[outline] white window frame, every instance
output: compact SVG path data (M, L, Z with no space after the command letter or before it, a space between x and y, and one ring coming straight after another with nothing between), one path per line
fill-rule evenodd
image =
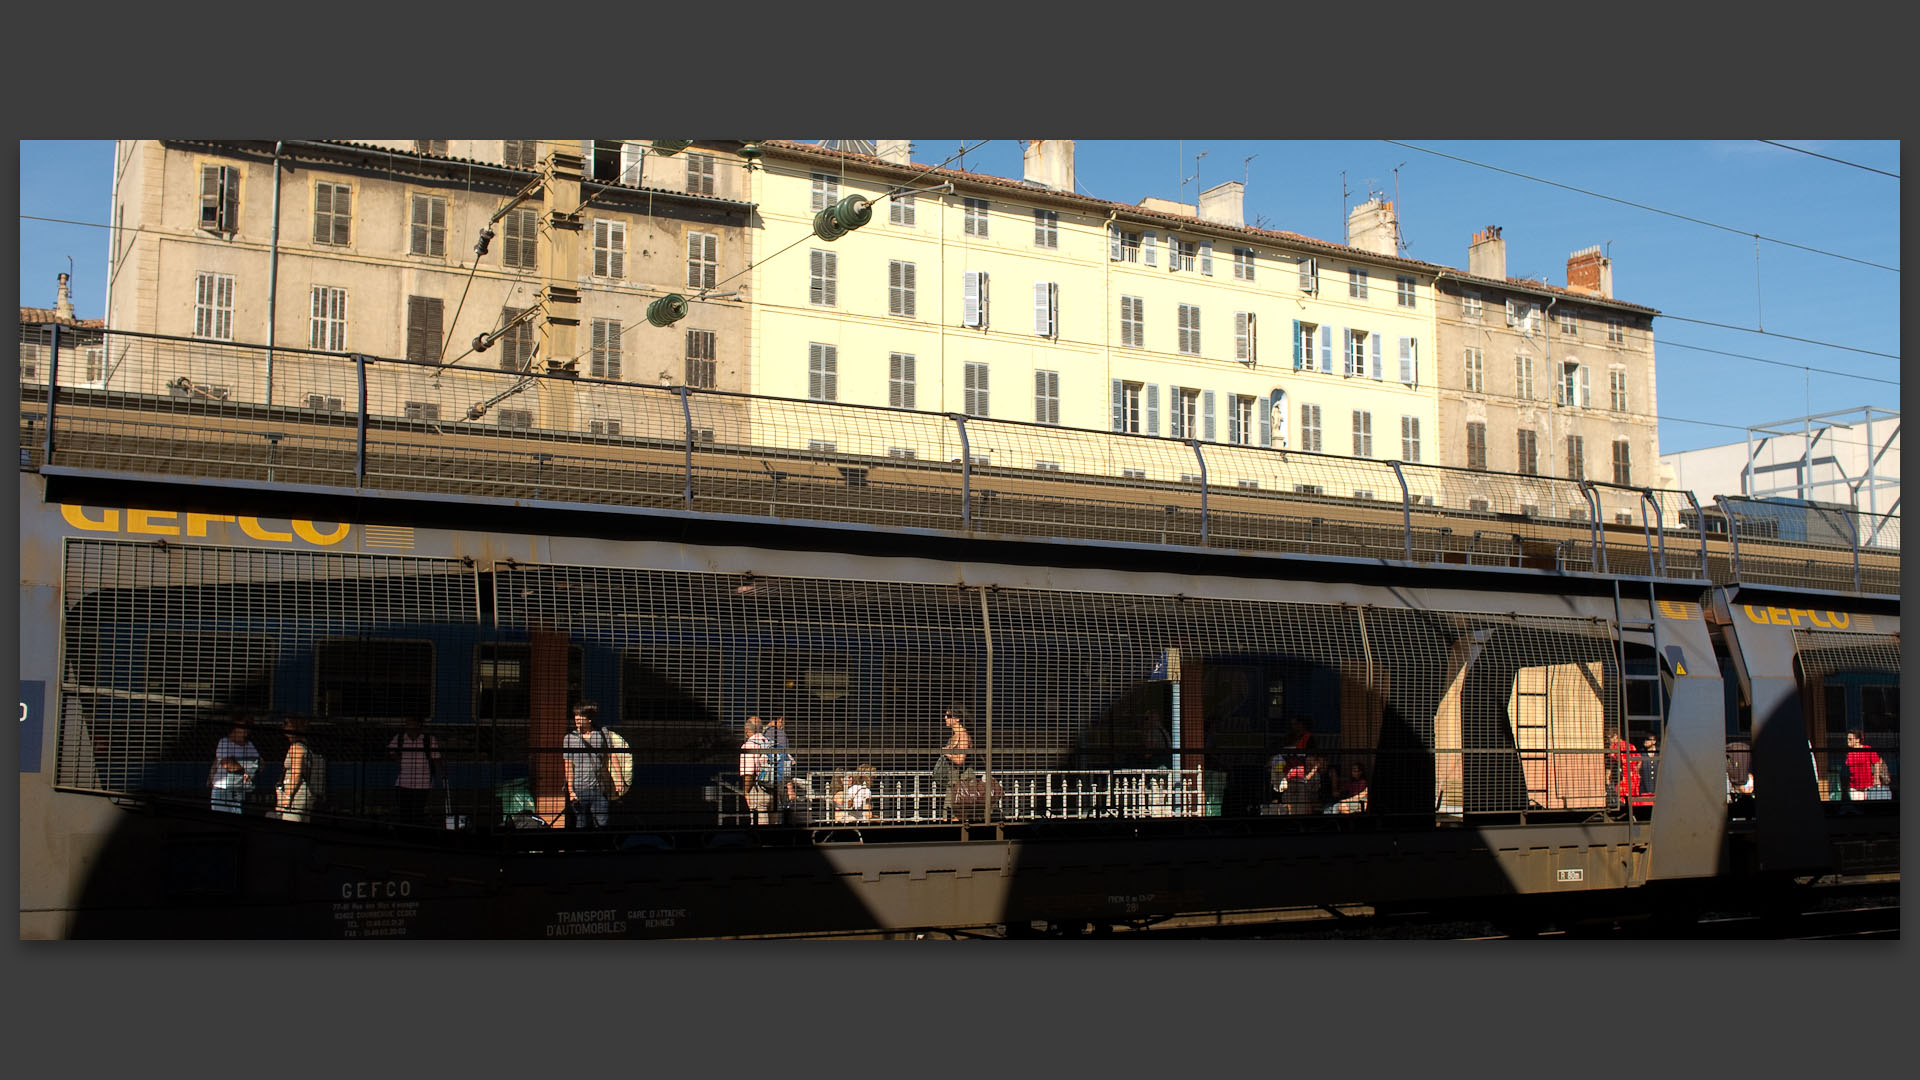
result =
M310 292L310 348L323 351L346 352L347 322L347 288L338 286L313 285Z
M917 310L917 273L916 264L899 260L890 260L888 274L888 310L890 315L915 319Z
M1256 314L1249 312L1235 312L1236 360L1250 364L1257 364L1257 323Z
M1175 386L1170 388L1169 401L1169 436L1173 438L1197 438L1199 430L1201 391L1193 388Z
M1573 310L1563 310L1558 313L1560 322L1560 333L1565 336L1579 336L1579 317Z
M810 304L817 306L837 307L837 253L815 249L810 249L809 256L810 277L808 298Z
M447 201L444 196L422 193L410 193L408 254L432 257L444 257L446 252ZM423 209L426 217L422 221Z
M1416 464L1421 462L1421 454L1420 420L1418 416L1402 415L1402 453L1401 460L1406 463Z
M625 256L626 222L610 219L595 219L593 223L593 255L592 276L610 279L621 279L625 277Z
M1300 407L1301 450L1311 452L1322 452L1323 448L1322 410L1319 404L1303 403Z
M1200 330L1200 309L1197 305L1181 304L1178 306L1177 329L1177 351L1182 354L1197 356L1201 355Z
M1059 375L1057 371L1035 369L1035 422L1057 427L1060 423L1060 404Z
M1255 409L1260 399L1250 395L1233 394L1228 397L1228 443L1238 445L1254 445L1257 426Z
M916 215L915 196L911 193L900 193L889 200L889 225L912 228L916 226Z
M1465 346L1463 352L1464 389L1468 392L1477 393L1484 393L1484 350L1477 346Z
M1169 256L1168 261L1168 270L1174 272L1195 270L1200 246L1197 242L1182 240L1171 235L1168 239Z
M916 408L917 393L916 380L916 354L893 352L889 356L889 407L912 409Z
M714 196L717 190L717 160L715 155L689 152L686 156L686 186L689 194L708 196Z
M1035 207L1034 212L1034 242L1036 247L1048 249L1057 249L1059 245L1058 223L1059 217L1058 212Z
M809 400L837 401L837 346L818 342L809 342L808 395Z
M688 263L687 284L689 288L708 289L715 287L718 281L719 260L718 256L719 234L689 231L687 235L687 255Z
M1353 456L1357 458L1369 458L1373 457L1371 420L1371 412L1367 410L1352 410Z
M1407 386L1419 386L1418 342L1416 337L1409 336L1398 339L1400 381Z
M989 200L963 197L962 201L963 215L963 234L970 237L989 238Z
M1122 295L1121 300L1121 343L1123 347L1144 348L1144 303L1143 298Z
M1396 277L1396 299L1397 305L1411 310L1417 308L1417 284L1416 279L1410 276L1401 275Z
M1310 295L1318 293L1317 257L1301 257L1298 261L1298 284L1302 293Z
M209 272L201 272L196 275L193 337L212 340L233 341L233 327L235 279L232 275Z
M1559 405L1567 407L1590 408L1590 374L1587 365L1571 359L1562 362L1562 368L1558 391Z
M962 326L984 329L989 326L990 302L989 275L984 271L963 271Z
M1478 320L1483 318L1483 301L1479 294L1474 292L1464 292L1461 296L1461 309L1463 318L1469 318Z
M1608 343L1624 345L1626 340L1625 333L1625 324L1623 320L1615 318L1608 318Z
M1058 336L1058 284L1053 282L1038 281L1034 282L1034 335L1053 338Z
M1369 296L1368 285L1369 272L1365 268L1350 267L1348 286L1350 298L1366 300Z
M1629 400L1626 370L1622 367L1609 368L1610 382L1610 399L1611 411L1620 412L1629 412Z
M1254 249L1236 246L1232 249L1234 262L1233 275L1236 280L1255 281L1255 263L1256 257Z
M1345 365L1343 372L1347 377L1365 377L1367 373L1366 345L1369 333L1363 329L1347 328L1348 339L1344 355Z
M828 173L812 172L811 177L811 193L810 212L816 212L837 203L840 198L838 177Z
M966 415L984 418L990 417L990 376L989 365L983 362L966 362L963 371L963 411Z
M1303 322L1299 323L1301 332L1300 349L1302 360L1301 371L1313 371L1318 370L1316 361L1315 344L1319 328L1318 324Z

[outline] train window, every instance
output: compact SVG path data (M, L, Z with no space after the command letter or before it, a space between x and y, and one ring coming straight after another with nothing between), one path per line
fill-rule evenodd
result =
M433 643L424 640L337 639L318 642L315 647L315 711L319 716L336 719L351 718L400 719L415 715L426 717L433 715Z
M1878 733L1898 731L1899 690L1897 685L1874 686L1862 686L1862 724L1865 731Z
M481 721L505 721L527 722L531 717L530 688L532 677L532 653L530 644L482 644L477 647L475 660L474 719ZM584 654L581 647L576 645L568 649L567 696L569 704L584 698L583 681Z
M272 705L272 671L277 651L275 639L267 635L204 631L155 630L146 634L144 690L161 700L176 700L215 710L238 709L265 710Z

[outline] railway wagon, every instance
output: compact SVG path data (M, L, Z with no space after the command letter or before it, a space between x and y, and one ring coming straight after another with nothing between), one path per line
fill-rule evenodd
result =
M379 404L373 357L299 356L310 376L362 389L293 408L200 392L248 350L115 334L146 353L135 370L190 368L183 387L67 388L56 375L22 386L22 936L726 936L969 927L1014 933L1305 905L1463 903L1517 914L1699 903L1725 892L1776 891L1833 871L1898 871L1898 519L1664 492L948 417L606 384L595 388L623 419L588 430L484 428ZM271 785L286 716L306 717L329 764L328 802L307 822L213 811L207 785L216 738L236 718L253 723ZM634 780L603 829L567 828L559 750L571 706L589 698L624 741ZM389 740L412 717L426 720L448 762L428 820L400 818ZM795 785L757 807L738 768L742 722L784 716ZM961 783L934 778L954 708L970 733ZM584 381L458 371L478 395L503 378L558 399ZM1756 793L1733 792L1730 775L1750 761ZM1869 751L1883 759L1885 784L1855 768ZM1821 527L1780 527L1791 513L1825 515Z

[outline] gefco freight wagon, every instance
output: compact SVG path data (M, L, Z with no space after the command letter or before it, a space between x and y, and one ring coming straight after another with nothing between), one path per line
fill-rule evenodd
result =
M1587 514L1467 510L1441 470L1402 479L1399 502L1331 497L1324 483L1210 485L1126 474L1090 484L1067 470L1000 467L976 453L921 457L727 445L689 420L683 446L616 437L469 436L458 462L426 461L415 417L215 416L225 404L65 399L48 439L25 395L21 484L21 936L712 937L964 929L1017 934L1318 906L1456 906L1521 922L1586 911L1696 908L1729 895L1781 895L1822 874L1898 872L1898 521L1799 505L1828 524L1787 537L1739 504L1582 484ZM273 429L248 459L222 439L244 421ZM1140 439L1138 454L1213 452L1186 441Z

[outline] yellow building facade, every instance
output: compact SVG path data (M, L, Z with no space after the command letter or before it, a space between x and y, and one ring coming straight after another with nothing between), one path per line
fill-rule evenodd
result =
M1244 226L1237 181L1209 190L1196 206L1151 199L1132 207L1073 193L1070 143L1031 143L1026 180L1014 180L908 164L902 145L882 143L876 156L771 140L752 184L760 225L751 289L753 391L767 395L956 414L1024 423L1415 462L1440 460L1432 358L1434 267L1365 249ZM831 242L813 234L814 215L850 196L872 201L871 221ZM1017 439L1006 448L971 446L977 462L1014 468L1132 469L1141 463L1024 461ZM1148 479L1180 479L1177 453L1143 469ZM895 456L955 455L955 448L893 445Z

